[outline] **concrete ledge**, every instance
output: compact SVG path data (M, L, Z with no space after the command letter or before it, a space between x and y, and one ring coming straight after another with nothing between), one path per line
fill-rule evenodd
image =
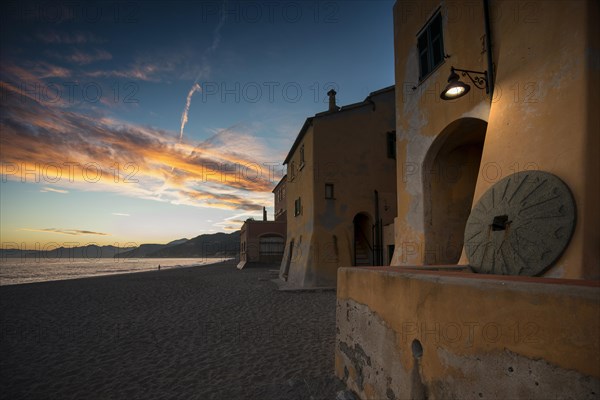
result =
M431 271L392 267L342 268L338 270L337 310L336 375L362 398L411 398L415 399L470 398L559 398L596 399L600 391L600 282L543 278L485 275L451 270Z

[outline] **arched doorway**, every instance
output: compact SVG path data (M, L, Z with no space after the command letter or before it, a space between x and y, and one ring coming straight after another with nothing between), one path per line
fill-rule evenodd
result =
M354 266L373 266L373 225L370 217L364 213L359 213L353 218L354 241Z
M279 235L264 235L259 238L259 261L262 263L274 263L281 262L282 260L285 244L284 238Z
M474 118L462 118L451 123L436 138L428 151L423 164L423 181L425 244L423 259L425 264L455 264L459 261L462 251L465 225L471 210L480 164L487 125L485 121Z

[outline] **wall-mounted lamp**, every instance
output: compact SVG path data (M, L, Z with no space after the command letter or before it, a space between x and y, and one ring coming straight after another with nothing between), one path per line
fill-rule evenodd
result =
M451 72L448 80L448 84L440 94L441 99L446 100L452 100L463 96L468 93L470 89L470 85L460 81L460 78L456 71L461 72L463 77L466 75L477 88L486 90L486 94L490 94L490 89L488 83L488 75L487 71L480 72L478 71L465 70L451 67Z

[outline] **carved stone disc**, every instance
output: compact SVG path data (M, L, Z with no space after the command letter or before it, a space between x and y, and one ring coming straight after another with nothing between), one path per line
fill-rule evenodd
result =
M466 224L464 241L466 253L471 267L477 272L496 274L533 276L541 273L556 261L568 244L573 233L576 220L576 209L573 197L567 185L555 175L540 171L524 171L509 176L501 180L486 191L471 212Z

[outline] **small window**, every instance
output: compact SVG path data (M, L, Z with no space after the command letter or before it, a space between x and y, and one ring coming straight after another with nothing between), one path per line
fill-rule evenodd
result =
M300 148L300 162L299 169L302 169L305 163L305 154L304 143Z
M442 27L442 18L439 10L430 20L418 35L417 44L418 50L420 71L419 80L421 81L439 65L444 59L444 53Z
M289 168L290 169L289 173L291 177L290 180L294 180L295 178L295 162L292 161Z
M325 184L325 198L330 199L334 199L334 185L332 184Z
M392 159L396 159L396 132L394 131L390 131L392 132L387 132L386 136L387 148L387 157Z
M294 215L297 216L301 214L302 210L301 202L301 198L299 196L299 198L295 200L295 204Z

